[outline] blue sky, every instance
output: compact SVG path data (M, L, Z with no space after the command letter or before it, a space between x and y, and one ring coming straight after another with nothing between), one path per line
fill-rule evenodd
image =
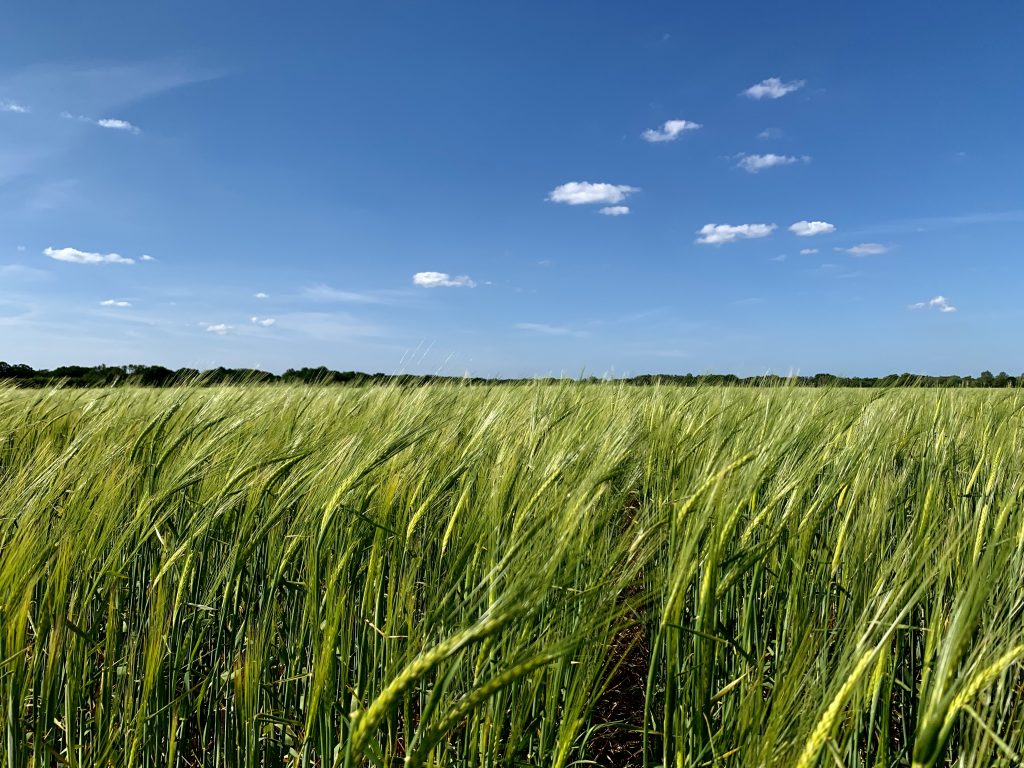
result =
M43 367L71 363L158 363L172 367L255 366L271 370L321 364L345 370L518 376L694 372L883 374L1024 371L1020 340L1024 229L1024 7L1016 3L618 3L590 1L309 3L290 5L220 3L21 3L8 8L0 34L0 359Z

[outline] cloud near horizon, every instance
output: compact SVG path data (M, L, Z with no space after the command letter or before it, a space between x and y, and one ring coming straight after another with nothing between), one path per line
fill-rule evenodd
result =
M568 182L557 187L548 194L547 201L572 205L599 204L616 204L622 202L630 194L640 189L627 185L618 185L606 183L593 183L585 182Z
M43 252L45 256L63 262L81 264L100 264L107 263L132 265L135 259L124 257L116 253L107 253L89 252L70 247L60 248L47 247Z
M464 287L473 288L477 285L470 277L465 275L452 277L447 273L431 271L414 273L413 280L414 285L426 288L451 287Z
M108 299L100 302L101 306L124 308L131 307L132 305L129 301Z
M516 323L514 327L518 330L526 331L548 336L569 336L581 338L588 336L586 332L563 326L556 326L544 323L524 322Z
M739 239L756 239L768 236L777 228L777 224L749 224L735 225L710 223L703 226L698 232L699 238L695 241L699 244L707 244L718 245L733 242Z

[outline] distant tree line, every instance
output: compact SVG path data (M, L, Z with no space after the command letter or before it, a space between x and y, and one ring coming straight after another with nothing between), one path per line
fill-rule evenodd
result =
M0 361L0 382L26 388L55 386L84 388L121 385L159 387L186 385L265 384L277 383L332 384L356 386L379 384L417 386L435 382L449 382L475 385L517 383L538 379L496 379L427 375L368 373L332 370L325 367L289 369L280 375L256 369L231 369L220 367L202 371L190 368L170 369L160 366L138 365L110 366L63 366L48 370L36 370L25 364L11 364ZM671 384L689 386L703 385L849 387L863 388L886 387L931 387L998 388L1024 386L1024 373L1018 376L984 371L977 376L929 376L906 373L875 377L845 377L822 373L811 376L790 376L766 375L742 378L732 374L651 374L616 380L622 383L637 385ZM584 377L581 382L599 382L599 377ZM558 381L552 377L541 381Z

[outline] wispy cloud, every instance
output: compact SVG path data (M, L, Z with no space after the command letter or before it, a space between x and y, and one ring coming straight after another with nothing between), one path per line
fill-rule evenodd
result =
M0 71L0 92L39 117L31 121L31 130L5 137L5 144L0 149L0 184L17 177L34 176L53 167L53 159L73 150L79 133L87 128L100 129L96 124L77 120L73 115L85 115L105 119L125 119L131 105L143 99L177 88L223 76L224 72L200 68L185 60L164 58L128 64L93 66L77 61L31 65L17 69L9 67ZM72 118L63 121L57 116L64 111ZM1 115L14 119L19 115ZM80 130L71 130L72 124Z
M802 249L798 252L802 255L811 255L816 254L820 251L816 248L806 248Z
M795 80L784 82L779 78L775 77L771 77L751 86L742 93L751 98L759 100L764 99L777 99L800 89L806 84L804 80Z
M558 326L541 323L525 322L516 323L514 327L519 330L550 336L569 336L581 338L588 336L587 332L574 329L564 326Z
M757 136L757 138L763 140L778 139L783 137L784 133L781 129L774 127L769 127L760 132Z
M12 101L0 100L0 112L20 114L26 114L32 111L28 107Z
M593 204L616 204L621 202L630 194L640 190L636 187L603 183L579 182L568 182L557 187L550 192L547 199L552 202L563 203L570 205Z
M790 225L789 230L798 236L805 237L827 234L835 232L836 228L832 223L821 221L812 221L802 220Z
M96 119L83 115L74 115L65 111L60 114L61 118L87 123L109 129L122 131L134 134L140 134L142 129L125 120L112 118L106 118Z
M844 249L836 249L857 257L880 255L885 253L890 250L888 246L878 243L862 243L852 247Z
M135 134L141 133L141 129L126 120L107 118L96 120L96 124L101 127L116 130L126 131Z
M152 256L147 254L142 254L139 261L146 262L151 262L156 261L156 258Z
M276 317L276 327L284 331L297 333L317 340L333 342L342 342L358 338L380 337L388 335L387 329L364 322L346 313L309 312L311 313L290 313Z
M254 293L254 298L261 300L264 300L269 298L269 294L268 294L264 292L259 292L255 294Z
M47 247L43 252L45 256L59 261L80 264L102 264L106 263L121 264L133 264L135 259L124 257L116 253L107 253L89 252L70 247L60 248Z
M736 166L750 173L756 173L769 168L789 165L801 162L807 163L811 161L811 157L806 155L801 157L781 155L770 153L765 154L755 154L743 155Z
M50 273L42 270L18 264L8 264L6 265L0 265L0 278L14 280L23 280L30 281L46 279L50 277Z
M107 299L100 302L101 306L109 307L124 308L130 307L133 305L129 302L124 300Z
M698 232L699 238L695 241L699 244L708 244L717 245L734 242L739 239L754 239L769 236L778 226L774 224L743 224L739 225L719 224L705 224Z
M608 216L619 216L628 215L630 212L630 207L623 205L619 205L617 206L612 206L604 207L599 210L600 214Z
M268 327L273 326L277 321L273 318L264 318L253 316L250 320L252 324L263 327Z
M338 289L322 284L316 284L302 289L302 297L308 300L318 302L354 303L381 303L381 299L375 296L363 293ZM269 298L266 293L256 294L256 298L261 299Z
M682 119L667 120L659 129L649 129L643 132L642 137L648 142L655 143L672 141L676 139L685 132L700 129L702 124Z
M234 327L230 325L222 323L215 324L207 324L205 328L206 332L212 333L223 336L232 331Z
M909 305L909 309L915 310L928 309L937 309L943 313L949 313L956 312L957 308L951 304L946 297L939 295L925 302L919 302Z
M414 285L426 288L451 287L464 287L473 288L477 284L468 276L451 276L447 273L430 271L414 273L413 280Z

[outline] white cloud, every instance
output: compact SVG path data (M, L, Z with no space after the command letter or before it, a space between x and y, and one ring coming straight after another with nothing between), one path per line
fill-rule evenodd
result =
M127 301L121 300L108 299L100 302L101 307L102 306L123 308L132 307L131 303Z
M254 293L254 297L261 300L268 299L270 295L264 292L259 292L255 294Z
M18 245L17 247L16 245L16 250L20 252L24 252L26 250L26 246L22 245Z
M27 107L12 101L0 100L0 112L23 114L29 113L31 110Z
M151 262L156 260L155 257L151 257L153 256L147 254L143 254L140 258L140 261L145 262Z
M642 137L647 141L653 143L672 141L676 139L685 132L702 128L701 124L691 121L680 119L667 120L660 129L649 129L643 132Z
M779 262L785 261L787 259L787 255L785 254L780 254L776 256L771 258L770 261Z
M617 206L612 206L604 207L599 210L600 214L608 216L617 216L628 215L630 212L630 207L623 205L619 205Z
M452 277L447 273L428 271L416 273L413 277L413 283L418 286L427 288L448 287L466 287L473 288L477 284L469 277L464 275Z
M639 190L637 188L626 185L617 185L605 183L577 182L568 182L557 187L550 193L547 199L552 202L574 205L589 204L616 204L621 202L630 194Z
M769 127L760 132L757 136L758 139L766 140L771 139L779 139L784 135L781 129L773 127Z
M219 335L225 335L233 329L233 326L222 323L216 324L207 324L205 331Z
M798 252L802 255L811 255L816 254L819 252L817 248L806 248L802 249Z
M696 242L700 244L712 244L716 245L733 242L739 239L752 239L766 237L777 228L775 224L744 224L740 225L718 224L706 224L698 232L699 237Z
M55 260L80 264L98 264L102 263L133 264L133 259L124 257L116 253L105 254L93 252L88 252L69 247L56 249L48 246L42 253Z
M96 121L96 125L104 128L125 131L135 134L142 133L138 127L127 121L119 119L104 118Z
M564 326L555 326L542 323L523 322L514 324L516 329L551 336L565 336L584 337L588 335L586 332L572 329Z
M956 312L957 308L951 304L946 297L939 295L925 302L919 302L909 305L909 308L914 310L935 308L944 313L949 313Z
M251 323L263 327L269 327L275 324L276 320L273 318L262 318L254 316L251 319Z
M810 221L802 220L790 225L789 230L798 236L805 237L831 233L835 231L836 227L830 223L822 221Z
M845 249L839 249L853 256L867 256L884 254L890 250L888 246L878 243L864 243Z
M793 164L800 162L810 162L811 158L807 156L798 157L792 156L778 155L771 153L760 155L743 155L739 161L737 166L750 173L757 173L768 168Z
M785 82L776 77L772 77L764 80L746 89L743 93L748 97L759 100L764 98L777 99L802 88L805 84L805 80L796 80Z

